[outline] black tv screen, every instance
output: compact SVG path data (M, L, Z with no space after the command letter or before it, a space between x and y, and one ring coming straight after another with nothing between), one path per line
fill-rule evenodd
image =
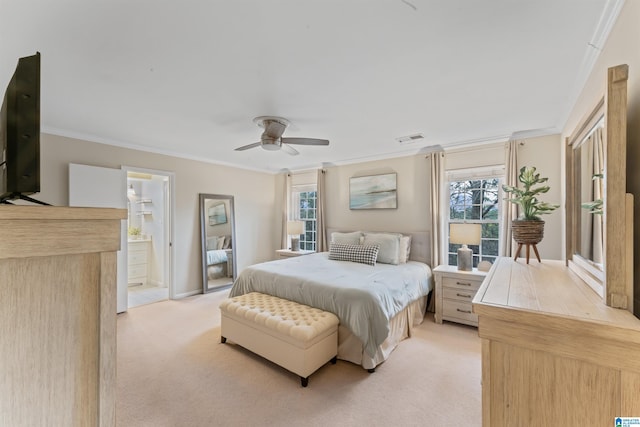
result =
M0 137L1 156L0 161L0 202L20 198L40 191L40 52L32 56L20 58L15 71L7 87L1 108Z

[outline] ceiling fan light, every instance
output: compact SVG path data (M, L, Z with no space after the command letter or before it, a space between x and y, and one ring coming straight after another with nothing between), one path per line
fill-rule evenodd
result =
M280 145L275 143L264 143L260 146L265 150L270 151L276 151L280 149Z

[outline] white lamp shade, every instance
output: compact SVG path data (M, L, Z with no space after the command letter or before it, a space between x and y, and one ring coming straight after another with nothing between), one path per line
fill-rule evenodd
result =
M450 232L449 239L450 243L455 244L478 245L481 243L481 236L482 228L481 224L474 224L452 223L450 225Z
M292 235L298 236L304 233L304 222L302 221L288 221L287 224L287 234Z

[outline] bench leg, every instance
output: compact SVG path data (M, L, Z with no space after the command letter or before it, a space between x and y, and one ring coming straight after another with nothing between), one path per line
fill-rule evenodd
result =
M221 342L222 344L226 343L226 337L222 336L221 337Z
M375 372L375 368L371 368L367 370L369 373L373 373Z
M331 364L336 364L337 362L337 356L335 356L331 359L330 363L331 361Z
M302 387L307 387L308 383L308 377L305 378L301 377L300 376L301 382Z

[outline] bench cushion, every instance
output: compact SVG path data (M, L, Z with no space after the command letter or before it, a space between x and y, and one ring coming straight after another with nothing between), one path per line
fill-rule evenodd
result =
M294 341L306 347L319 339L336 330L339 322L335 314L277 297L255 292L225 299L220 305L220 309L227 314L239 320L252 323L262 327L270 332L282 337L289 342Z

